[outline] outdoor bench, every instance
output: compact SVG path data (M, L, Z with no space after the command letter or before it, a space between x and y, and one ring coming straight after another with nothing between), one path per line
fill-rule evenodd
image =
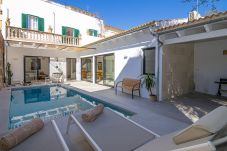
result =
M141 81L137 79L124 78L122 81L117 82L116 86L115 87L115 93L117 96L117 88L120 87L122 91L123 94L124 90L127 90L131 92L132 98L133 100L134 91L138 91L139 93L139 97L140 95L140 89Z

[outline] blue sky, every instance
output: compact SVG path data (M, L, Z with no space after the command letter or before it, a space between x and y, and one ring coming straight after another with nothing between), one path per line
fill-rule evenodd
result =
M192 10L192 4L182 3L182 0L55 0L55 1L66 5L70 5L84 9L96 14L103 19L106 24L123 29L128 29L153 20L167 19L178 18L183 18L188 16L188 12ZM217 4L217 9L220 11L227 11L227 0L221 0ZM209 9L209 7L203 6L205 7L200 7L200 12L203 16Z

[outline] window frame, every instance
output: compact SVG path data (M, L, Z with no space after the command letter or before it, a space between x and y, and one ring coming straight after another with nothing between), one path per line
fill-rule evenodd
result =
M28 29L33 30L39 31L39 19L40 17L34 15L28 14L28 18L27 25L28 23L27 27ZM34 25L34 20L33 21L33 23L31 23L33 18L34 19L37 19L35 20L36 22L36 30L33 25Z
M146 70L145 65L146 67L145 53L146 50L150 50L150 51L154 50L155 52L155 56L154 56L156 60L156 47L147 47L142 49L143 53L143 70L142 68L143 72L142 70L143 75L151 74L151 75L155 76L155 71L156 69L154 69L154 73L146 73L145 68ZM154 67L155 68L156 68L156 62L155 60Z
M89 36L98 37L98 30L94 29L88 29L88 34Z
M62 35L65 36L69 36L79 38L81 34L80 35L80 30L76 28L66 26L62 26ZM68 35L67 30L70 29L72 30L72 35Z

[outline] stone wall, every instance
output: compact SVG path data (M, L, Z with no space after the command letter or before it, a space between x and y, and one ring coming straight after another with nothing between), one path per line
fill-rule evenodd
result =
M191 92L194 90L194 44L176 44L174 45L164 46L163 51L163 61L162 76L163 74L162 83L162 91L163 99L167 99L174 98L177 96Z
M4 40L2 35L0 32L0 90L4 85L4 60L3 62L4 58Z

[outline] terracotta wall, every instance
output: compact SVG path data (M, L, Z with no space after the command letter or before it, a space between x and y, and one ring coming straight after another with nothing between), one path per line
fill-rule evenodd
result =
M4 40L2 35L0 31L0 87L1 89L4 85L4 63L3 65L4 60L3 62L4 56Z

